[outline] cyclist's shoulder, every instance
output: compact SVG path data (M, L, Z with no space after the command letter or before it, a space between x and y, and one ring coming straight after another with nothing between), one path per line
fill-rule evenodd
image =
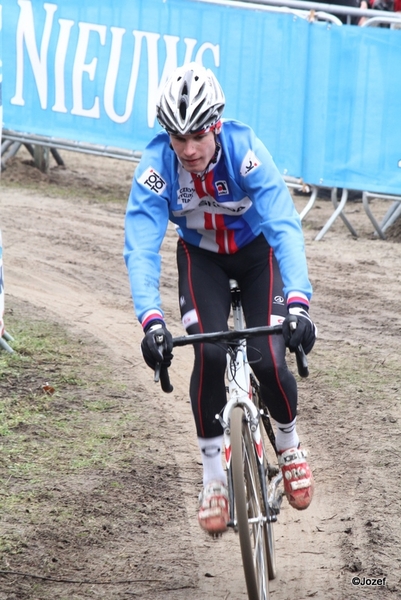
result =
M238 144L248 144L257 138L252 128L248 125L238 120L232 119L227 119L223 118L222 121L221 138L226 144L231 146L235 149Z
M239 176L244 176L244 167L251 161L253 165L269 162L271 157L269 152L263 142L257 136L252 128L240 121L229 119L223 120L223 122L220 138L224 153L226 158L226 162L230 163L235 173Z

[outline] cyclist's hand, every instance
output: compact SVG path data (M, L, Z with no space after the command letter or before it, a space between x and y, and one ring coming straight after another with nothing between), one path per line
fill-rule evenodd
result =
M283 330L283 336L287 347L293 352L301 344L306 355L312 350L316 339L317 333L316 325L312 321L305 306L298 304L291 304L288 309L288 314L284 321L282 326ZM297 320L297 326L293 331L290 326L290 316L296 316Z
M172 336L166 327L164 321L154 320L148 326L145 330L145 335L141 343L141 348L144 359L147 365L155 371L156 364L161 363L164 367L168 367L171 365L173 345Z

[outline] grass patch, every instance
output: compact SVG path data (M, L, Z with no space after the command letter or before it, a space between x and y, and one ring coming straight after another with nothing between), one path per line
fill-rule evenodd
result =
M319 407L326 410L328 403L332 407L338 407L338 420L351 423L353 419L360 419L359 413L363 414L365 406L369 407L370 420L374 420L378 427L383 428L383 420L399 428L398 422L401 408L401 387L399 383L399 360L394 354L386 356L375 355L366 348L357 348L336 342L337 352L331 352L329 344L323 348L317 346L310 355L310 379L298 381L301 394L311 395ZM303 404L301 409L305 412L307 407Z
M121 403L129 396L120 381L113 381L108 361L103 358L103 349L93 341L77 340L69 337L59 324L33 316L28 304L6 313L7 331L15 338L10 344L14 350L13 354L0 350L0 479L1 483L0 508L4 518L28 509L31 514L34 505L43 499L43 483L47 487L54 478L78 476L95 471L114 469L118 463L118 469L128 469L132 458L132 428L138 420L131 411L123 410ZM3 541L3 552L10 542Z

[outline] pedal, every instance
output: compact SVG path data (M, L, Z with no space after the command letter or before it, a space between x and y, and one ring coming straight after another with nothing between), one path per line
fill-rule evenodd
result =
M280 491L273 500L271 506L271 508L274 514L277 515L280 513L282 501L283 499L283 495Z
M269 464L268 467L267 473L268 477L269 482L270 481L279 474L279 468Z
M269 486L269 495L268 499L271 509L275 515L279 514L283 497L283 490L279 487L282 481L282 475L281 470L274 478L271 482Z

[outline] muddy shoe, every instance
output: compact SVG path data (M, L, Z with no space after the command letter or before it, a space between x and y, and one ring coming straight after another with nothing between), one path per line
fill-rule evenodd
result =
M298 510L303 510L307 508L311 502L314 490L314 482L312 473L306 460L307 452L298 448L292 448L281 452L277 458L283 474L284 490L289 503L292 507Z
M200 508L199 509L198 520L201 527L211 535L218 535L226 531L229 518L228 501L228 493L226 485L219 481L212 481L206 485L200 494L199 499Z

